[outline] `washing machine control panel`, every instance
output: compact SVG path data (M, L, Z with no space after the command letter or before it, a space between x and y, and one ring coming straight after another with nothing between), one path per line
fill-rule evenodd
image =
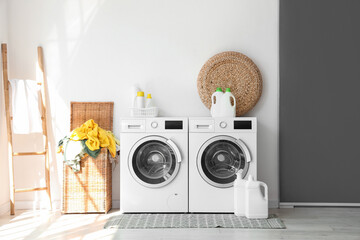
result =
M234 118L189 118L189 132L220 132L226 133L243 132L256 132L257 130L256 118L252 117L238 117Z
M163 118L159 117L161 118L151 118L143 119L146 121L146 125L145 130L147 132L172 132L177 133L184 132L184 133L188 131L187 119L179 117L179 118L172 117L170 118Z
M138 132L136 133L145 132L151 132L156 133L154 132L163 133L167 132L176 133L188 133L188 119L183 117L171 117L167 118L157 117L155 118L125 118L121 119L121 132L124 133Z

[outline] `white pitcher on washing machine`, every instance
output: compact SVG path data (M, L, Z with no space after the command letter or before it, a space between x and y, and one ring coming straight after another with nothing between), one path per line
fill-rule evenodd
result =
M226 88L226 92L224 94L219 86L214 93L213 93L211 98L212 102L211 109L211 116L214 117L235 117L236 115L236 100L234 96L231 92L230 88Z
M211 111L211 116L214 117L221 117L221 108L222 110L221 101L222 97L224 94L221 87L218 87L214 93L212 94L211 101L212 103L210 111Z
M236 101L235 97L231 92L230 88L226 88L226 90L222 97L221 98L221 117L235 117L236 115Z

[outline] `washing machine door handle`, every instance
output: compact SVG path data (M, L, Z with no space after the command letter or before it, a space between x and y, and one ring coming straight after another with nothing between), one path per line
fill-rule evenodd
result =
M247 147L243 141L239 139L236 139L237 144L239 145L244 152L244 153L246 157L247 162L250 162L251 160L251 156L249 151Z
M171 146L175 153L177 158L177 162L181 162L182 161L180 152L178 148L174 142L170 139L167 139L166 142Z

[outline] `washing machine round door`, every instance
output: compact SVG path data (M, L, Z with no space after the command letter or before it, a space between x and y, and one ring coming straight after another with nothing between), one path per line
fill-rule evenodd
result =
M148 136L138 141L132 148L129 155L128 163L131 174L137 182L144 186L152 188L158 188L169 184L176 176L179 170L181 160L180 151L173 141L160 136Z
M246 176L249 168L249 163L251 160L250 152L246 146L241 140L228 136L217 136L210 139L203 144L198 153L197 160L197 167L200 174L206 182L216 187L223 188L227 188L233 186L233 183L236 178L236 172L242 169L242 177Z

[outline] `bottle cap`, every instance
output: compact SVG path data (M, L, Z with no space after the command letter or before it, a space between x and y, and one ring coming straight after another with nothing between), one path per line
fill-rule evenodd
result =
M230 88L226 88L226 92L231 92L231 89Z
M220 87L219 86L216 90L216 92L222 92L222 88Z
M144 97L144 92L142 91L138 91L137 94L138 97Z
M149 99L153 98L152 97L151 94L148 94L147 97Z

